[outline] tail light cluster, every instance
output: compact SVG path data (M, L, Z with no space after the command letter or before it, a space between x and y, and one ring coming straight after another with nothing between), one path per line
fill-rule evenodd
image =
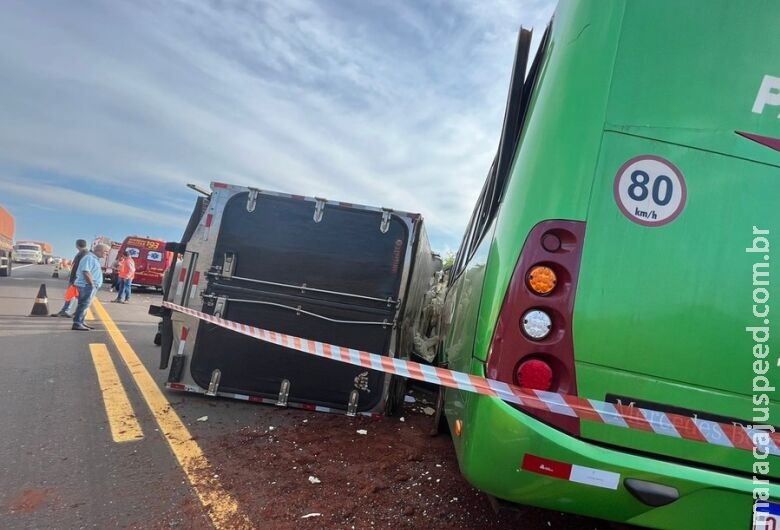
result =
M585 232L585 222L551 220L539 223L531 231L526 241L505 297L495 330L487 363L487 374L489 378L530 389L549 391L577 395L572 326L573 308ZM539 419L571 434L579 435L579 421L575 418L537 411L523 410Z

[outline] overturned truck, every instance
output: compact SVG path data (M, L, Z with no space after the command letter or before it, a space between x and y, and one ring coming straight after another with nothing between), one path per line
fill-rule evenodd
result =
M440 276L441 260L430 248L422 217L418 214L266 191L214 182L209 194L199 197L181 242L166 245L178 256L165 280L163 300L221 318L286 334L393 357L408 358L426 340L430 325L423 307ZM254 339L170 309L153 306L149 311L162 317L159 340L161 347L161 369L169 369L167 387L176 390L346 414L392 414L401 407L405 383L402 378L326 359Z

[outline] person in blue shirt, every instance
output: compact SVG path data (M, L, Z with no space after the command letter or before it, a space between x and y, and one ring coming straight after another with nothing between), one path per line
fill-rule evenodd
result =
M103 283L103 277L101 264L99 260L105 257L109 250L108 246L104 244L99 244L94 247L93 251L83 256L77 269L74 284L79 289L78 304L73 319L72 330L87 331L93 329L84 323L86 312L90 306L94 297Z
M73 260L69 277L69 286L74 284L77 270L81 260L89 251L87 241L83 239L76 240L76 245L78 252ZM62 308L59 312L52 315L52 316L56 316L72 318L72 316L69 312L70 308L77 299L76 297L66 301L65 302Z

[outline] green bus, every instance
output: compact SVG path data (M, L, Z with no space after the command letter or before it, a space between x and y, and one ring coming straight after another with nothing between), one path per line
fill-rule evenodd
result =
M449 368L519 386L612 404L686 416L696 425L730 424L769 435L780 422L780 406L772 385L779 384L776 333L769 340L769 275L776 267L769 258L769 239L780 231L780 2L773 0L582 0L560 2L532 62L529 58L530 33L521 30L499 148L456 255L442 317L443 337L438 361ZM501 501L537 506L651 528L721 530L780 527L780 462L777 435L764 442L763 451L736 450L718 426L694 440L675 437L673 427L645 422L645 429L620 428L618 419L595 421L523 408L489 396L447 388L440 396L462 472L472 485Z

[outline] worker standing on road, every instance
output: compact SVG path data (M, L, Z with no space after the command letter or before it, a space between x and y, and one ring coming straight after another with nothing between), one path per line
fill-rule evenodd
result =
M76 247L78 252L74 258L72 263L69 277L68 290L70 290L74 285L76 277L76 272L80 262L84 255L88 254L87 241L79 238L76 242ZM54 315L58 316L71 318L70 310L75 297L67 298L66 294L66 300L61 310Z
M125 303L129 302L131 292L132 280L133 282L136 266L130 251L126 249L124 252L124 260L121 262L118 275L120 280L120 284L117 297L113 302L121 303Z
M104 258L109 250L109 246L104 244L99 244L94 247L93 252L86 254L81 260L76 273L75 286L79 289L78 305L73 318L72 330L87 331L93 329L84 323L87 310L90 306L94 297L100 288L103 282L103 277L100 259Z
M119 275L119 271L121 264L125 257L121 255L116 258L112 264L112 284L109 292L119 292L121 288L121 281Z

